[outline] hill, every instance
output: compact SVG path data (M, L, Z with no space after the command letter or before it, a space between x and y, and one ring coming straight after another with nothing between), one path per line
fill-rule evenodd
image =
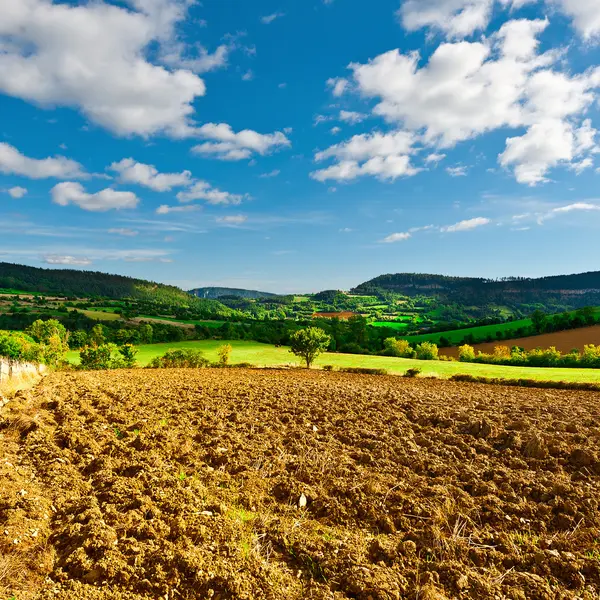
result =
M194 308L205 312L207 316L215 315L228 316L232 311L222 304L213 300L199 299L176 287L124 276L91 271L64 269L45 269L0 262L0 287L24 292L66 297L85 298L99 297L118 300L129 298L179 308Z
M277 297L277 294L253 290L222 287L201 287L189 291L188 293L200 298L209 299L217 299L223 297L234 297L246 299L256 299L273 298Z
M363 295L394 293L409 296L431 296L446 302L467 305L482 306L488 304L515 306L538 304L576 308L600 304L600 272L588 272L574 275L563 275L539 278L523 278L513 277L498 279L492 279L409 273L390 274L382 275L361 284L352 290L352 293Z

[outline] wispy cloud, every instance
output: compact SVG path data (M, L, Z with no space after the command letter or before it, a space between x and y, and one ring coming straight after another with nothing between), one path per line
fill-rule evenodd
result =
M482 217L478 217L470 219L461 221L455 224L447 226L441 227L440 230L442 232L446 232L450 233L455 232L469 231L482 226L488 225L491 221L490 219Z
M260 21L264 24L270 24L276 20L285 16L285 13L281 12L276 12L271 14L261 17Z

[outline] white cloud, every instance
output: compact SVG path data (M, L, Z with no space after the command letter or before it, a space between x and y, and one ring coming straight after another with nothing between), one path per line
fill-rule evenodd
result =
M252 70L250 69L244 73L242 77L242 80L245 81L250 81L254 79L254 74Z
M441 31L451 37L462 37L467 36L478 30L484 29L489 21L494 0L405 0L402 4L398 14L405 29L413 31L426 27L432 27Z
M368 118L368 115L359 112L351 111L341 110L339 114L339 119L342 121L347 122L352 124L356 124L361 122Z
M194 182L190 188L184 191L179 192L176 197L181 202L188 202L196 200L204 200L211 204L231 204L236 205L241 203L246 196L219 190L204 180L199 180Z
M547 220L567 214L577 212L591 212L600 211L600 204L589 202L578 202L551 209L543 213L538 213L532 216L536 219L538 225L542 225ZM517 217L513 217L513 220L518 220Z
M354 229L346 227L339 229L340 234L341 233L350 233L354 231Z
M12 198L17 199L23 198L27 193L28 191L27 189L19 186L15 186L15 187L10 188L6 191Z
M44 263L54 265L88 266L92 264L91 260L87 258L70 256L66 255L47 255L42 258Z
M275 169L275 170L259 175L260 178L272 178L276 177L280 174L280 170L279 169Z
M149 165L137 162L131 158L127 158L111 164L109 169L119 173L119 181L123 183L134 184L140 185L151 189L158 192L165 192L170 191L175 187L182 187L192 184L191 175L190 171L184 171L180 173L160 173L153 165Z
M228 225L240 225L244 223L248 220L248 217L244 215L231 215L227 216L219 217L215 219L217 223Z
M65 157L59 156L42 159L35 159L27 157L19 152L16 148L6 143L0 143L0 172L7 174L18 175L34 179L54 178L61 179L81 178L86 176L83 167L78 163ZM0 65L1 63L1 53L0 55Z
M344 78L329 78L326 83L328 87L332 90L332 94L336 97L340 97L348 90L349 86L349 81Z
M254 152L263 155L284 147L288 147L292 144L283 132L276 132L269 134L261 134L251 130L245 130L235 133L228 124L223 123L219 124L208 123L197 129L197 134L201 137L210 141L196 146L191 150L198 154L212 156L221 160L240 160L250 158Z
M467 167L465 166L457 165L459 166L449 167L446 168L446 172L452 177L457 177L466 176L467 174Z
M157 208L156 213L162 215L172 213L190 212L194 212L202 209L202 207L198 205L174 206L162 205Z
M276 12L271 14L264 16L260 19L263 24L270 24L277 19L282 17L286 14L282 12Z
M352 86L362 97L376 99L372 115L380 117L403 132L410 132L436 159L445 149L495 130L510 129L519 131L516 137L508 137L506 149L498 158L501 165L512 168L518 181L532 185L546 181L546 173L553 167L574 165L575 169L587 165L591 154L597 151L595 140L596 131L585 118L587 110L593 105L600 82L600 66L575 75L570 72L562 60L564 52L555 49L540 54L538 37L548 25L548 21L520 19L506 22L492 36L476 41L443 42L435 50L424 64L418 52L404 54L397 50L386 52L363 64L350 64L354 82ZM466 2L422 2L418 6L465 6ZM356 165L347 164L335 167L340 175L356 173ZM412 155L417 152L416 144L407 154ZM406 2L405 7L417 7L416 3Z
M134 237L138 235L139 233L138 231L127 228L112 228L108 230L108 233L122 236L127 237Z
M467 220L464 220L452 225L439 228L441 232L455 232L468 231L488 224L491 222L489 218L478 217Z
M315 161L322 161L334 157L338 162L330 167L310 173L312 178L321 182L329 180L346 181L355 179L364 175L372 175L384 180L416 174L419 170L412 166L410 162L410 155L415 139L414 135L409 132L400 131L388 134L376 133L356 135L346 142L334 145L324 151L318 152L315 156Z
M594 163L593 159L590 157L588 157L579 162L572 163L570 168L578 175L579 175L584 171L589 168L593 167Z
M335 126L331 128L330 133L334 135L338 135L342 130L339 126Z
M177 137L191 135L194 99L205 94L205 83L193 71L206 71L226 64L227 48L221 47L212 55L201 47L190 51L179 40L175 27L185 19L190 2L186 0L129 0L129 9L100 1L74 5L43 0L2 0L2 19L0 23L0 43L4 47L0 57L0 90L6 94L43 106L66 106L79 109L87 118L119 135L150 135L160 132ZM155 61L161 61L168 66L184 68L166 68Z
M425 163L429 164L434 163L436 164L446 158L446 155L441 153L430 153L425 159Z
M596 41L600 33L600 5L597 0L550 0L550 5L554 4L560 7L564 13L568 15L573 21L573 26L578 30L585 40L592 40Z
M450 38L462 38L486 29L490 21L495 3L495 0L403 0L398 14L405 29L412 31L428 27L441 32ZM547 7L558 9L571 19L573 26L586 41L596 40L600 32L600 5L597 0L546 0ZM503 8L519 9L528 4L536 4L538 0L498 0Z
M87 193L81 184L74 182L63 182L53 187L51 191L53 202L61 206L66 206L72 204L78 206L84 210L96 212L103 212L114 209L116 210L134 208L138 205L139 200L135 194L131 192L120 192L110 188L105 189L93 194Z
M405 232L399 233L394 233L381 240L381 243L395 243L400 241L404 241L412 237L411 233Z
M514 166L515 176L518 182L532 186L547 181L546 175L549 169L560 164L571 164L574 159L583 155L587 151L593 149L593 140L595 136L595 130L591 130L591 123L587 120L579 130L575 130L569 122L556 119L550 119L531 126L526 134L520 137L508 138L506 144L506 149L499 157L500 164L505 167ZM589 157L583 159L578 163L580 168L587 165Z

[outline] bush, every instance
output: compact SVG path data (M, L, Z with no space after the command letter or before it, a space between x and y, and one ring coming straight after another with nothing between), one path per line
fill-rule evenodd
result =
M224 344L217 349L217 353L219 358L219 364L222 366L227 366L229 363L232 350L232 346L229 344Z
M88 346L80 350L80 368L86 370L105 370L115 368L115 364L113 361L113 354L117 348L115 344L100 344L102 345Z
M465 345L460 346L458 351L459 361L464 362L472 362L475 358L475 349L471 346L467 344L463 344Z
M335 367L332 365L325 365L321 368L325 371L330 371L330 372L335 370Z
M203 368L209 366L209 361L203 357L202 352L198 350L188 349L174 349L168 351L160 357L155 357L149 364L149 368Z
M417 345L416 350L416 358L420 360L438 360L439 356L438 357L439 351L437 345L433 343L429 342L423 342Z
M340 368L340 372L349 373L359 374L378 375L386 375L388 374L387 370L383 369L373 368L351 367L347 367L343 368Z
M131 344L125 344L119 348L118 350L122 358L125 368L133 368L136 364L136 356L138 352L137 348Z
M383 343L384 345L384 350L383 355L388 356L406 358L413 358L416 352L411 347L408 341L403 339L390 338L386 338Z
M404 377L410 378L414 378L418 376L422 371L422 369L418 368L413 368L409 369L405 372Z

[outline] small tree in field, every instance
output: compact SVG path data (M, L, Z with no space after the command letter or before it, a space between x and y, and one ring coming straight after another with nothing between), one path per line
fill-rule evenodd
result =
M420 360L438 360L438 348L436 344L429 342L425 341L417 345L416 350L416 358Z
M331 339L322 329L314 327L309 328L297 331L291 337L291 352L297 356L301 357L306 363L308 369L320 353L325 351L329 346Z
M224 344L217 349L217 353L219 358L219 364L222 366L227 366L229 363L232 350L232 346L229 344Z
M475 358L475 349L471 346L467 344L463 344L465 345L460 346L458 351L459 361L464 362L473 362Z

